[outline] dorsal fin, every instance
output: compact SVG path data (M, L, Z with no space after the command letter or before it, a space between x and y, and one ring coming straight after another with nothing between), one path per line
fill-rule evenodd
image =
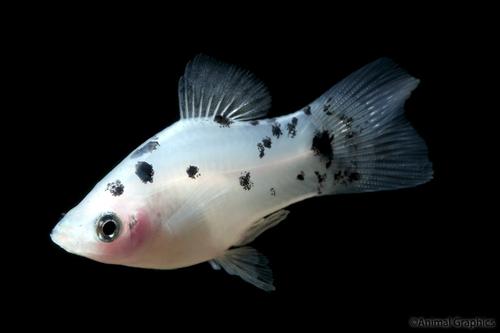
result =
M205 55L200 54L187 64L184 74L180 79L178 91L181 119L201 117L215 118L217 116L233 120L250 120L264 117L271 105L271 98L265 86L251 72L241 69L236 66L223 63Z

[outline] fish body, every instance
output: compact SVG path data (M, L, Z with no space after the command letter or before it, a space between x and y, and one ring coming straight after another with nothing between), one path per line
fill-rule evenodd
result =
M286 218L288 212L284 208L298 201L321 195L395 189L418 185L432 178L432 170L425 145L403 117L403 103L419 82L387 59L382 59L364 67L335 86L314 102L289 115L270 119L263 119L270 105L270 98L264 86L249 73L205 56L198 56L188 65L179 85L181 119L142 144L100 181L81 203L67 213L50 234L55 242L68 251L103 262L145 268L172 269L209 261L216 270L221 268L265 290L273 290L272 274L263 255L247 245L259 235Z

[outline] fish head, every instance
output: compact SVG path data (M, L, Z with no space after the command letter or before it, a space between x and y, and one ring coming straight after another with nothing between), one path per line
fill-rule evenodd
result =
M89 258L103 263L129 265L134 267L134 262L140 262L146 254L146 244L150 243L155 234L155 224L152 220L151 212L146 203L141 197L128 195L111 195L106 189L106 182L101 182L89 193L85 199L67 213L63 217L53 229L50 236L52 241L68 252Z

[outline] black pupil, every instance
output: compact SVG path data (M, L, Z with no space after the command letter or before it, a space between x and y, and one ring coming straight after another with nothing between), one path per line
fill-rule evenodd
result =
M116 225L115 221L111 220L109 220L105 222L102 228L103 234L107 236L110 236L114 234L116 230Z

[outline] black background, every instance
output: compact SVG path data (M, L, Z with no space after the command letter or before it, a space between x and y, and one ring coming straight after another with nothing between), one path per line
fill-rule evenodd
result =
M23 38L14 38L15 78L10 88L17 93L12 114L20 117L22 138L8 141L15 148L23 184L13 202L17 219L7 225L6 235L17 235L21 223L25 237L10 237L14 288L17 292L13 308L25 314L37 315L37 323L53 324L67 318L74 324L105 328L124 324L172 331L172 325L198 326L207 329L228 327L237 330L247 326L302 327L315 331L321 328L336 330L361 329L405 330L409 317L494 316L498 299L498 232L494 229L493 198L489 193L495 179L495 165L491 158L494 131L489 130L492 108L485 104L487 84L483 79L488 72L481 69L489 55L488 20L481 12L410 8L402 8L396 13L354 9L336 11L321 7L290 13L255 6L254 12L243 10L217 16L203 10L194 15L187 9L139 11L68 9L59 15L54 8L34 9L19 25ZM422 82L407 103L407 116L428 144L435 171L434 180L420 187L391 192L323 197L295 204L288 219L259 238L254 245L271 259L277 290L267 294L234 277L213 270L206 264L173 271L144 270L101 264L66 253L51 242L48 234L63 213L75 205L107 172L140 143L178 119L177 82L187 62L200 52L251 70L267 84L274 99L270 116L285 115L304 106L351 72L381 56L390 57Z

